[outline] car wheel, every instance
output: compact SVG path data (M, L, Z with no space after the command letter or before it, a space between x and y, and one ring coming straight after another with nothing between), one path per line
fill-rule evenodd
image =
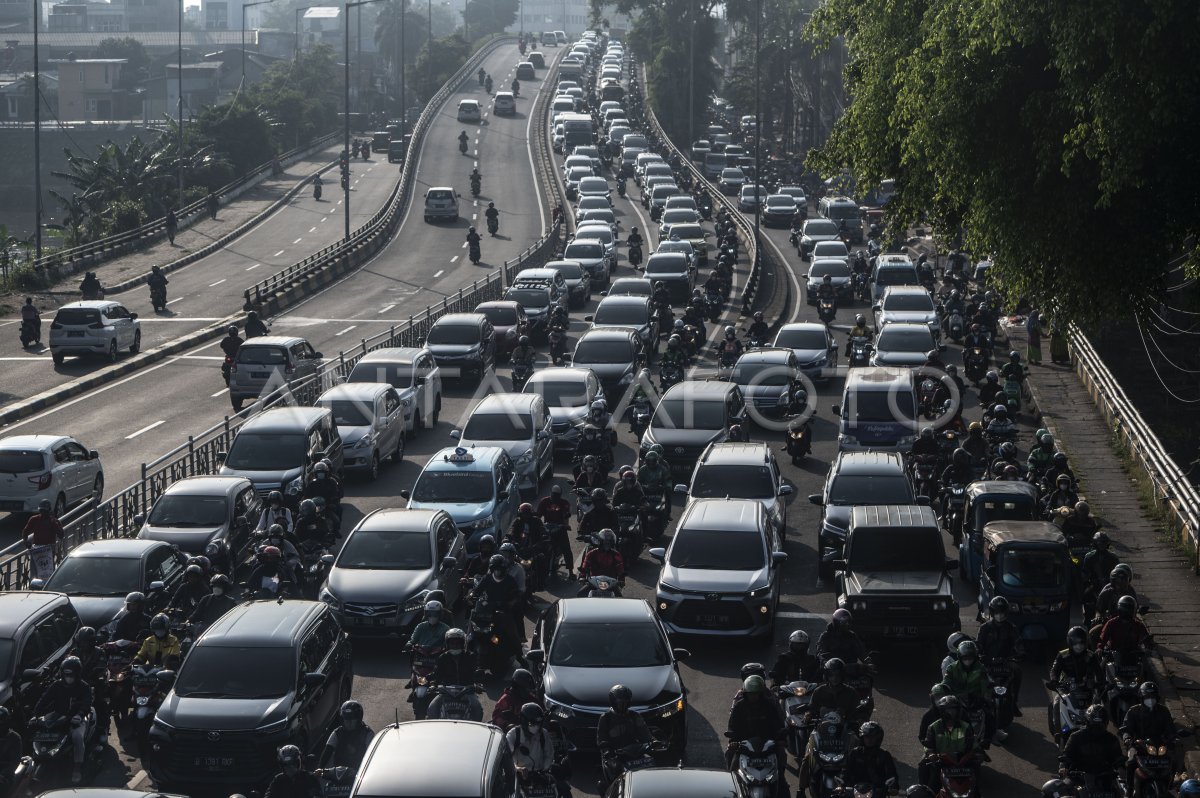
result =
M52 358L53 362L57 365L62 365L66 357L62 353L58 352L52 353Z
M402 462L405 449L405 439L402 434L398 439L396 447L392 455L393 462L398 463Z
M54 514L56 518L61 518L66 513L67 505L65 494L60 493L57 497L54 504Z
M116 362L118 358L118 347L115 338L109 342L110 344L107 355L110 362Z
M95 478L93 485L91 498L99 502L103 495L104 485L104 477L102 473L99 473Z
M440 394L435 398L434 410L432 416L432 426L436 426L439 422L441 405L441 397Z
M378 452L373 452L371 456L370 468L368 475L370 481L378 480L380 468L380 458Z
M406 431L406 436L410 441L417 437L419 429L421 429L422 420L420 410L416 409L414 412L411 431Z
M135 334L133 341L129 348L129 354L134 355L139 354L141 347L141 334L139 329Z
M243 397L235 396L231 395L231 404L233 409L235 413L241 411L243 407L244 401L245 401Z

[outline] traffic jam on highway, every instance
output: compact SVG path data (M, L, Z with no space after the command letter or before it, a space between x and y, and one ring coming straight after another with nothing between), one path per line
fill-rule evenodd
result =
M1143 662L1152 643L1133 582L1080 491L1070 459L1047 432L1030 428L1026 363L1008 344L986 262L956 252L938 260L884 239L878 209L760 162L753 152L754 118L719 113L685 156L666 141L644 109L640 67L615 37L548 35L522 42L512 92L488 93L494 118L550 92L535 140L553 150L553 217L574 231L558 253L514 274L501 297L436 319L418 346L374 348L311 404L254 409L210 470L157 485L154 502L120 537L64 538L61 516L105 491L104 462L84 430L0 436L0 509L22 520L19 578L0 598L0 787L12 795L86 785L90 793L138 794L253 794L276 798L420 798L777 796L1200 795L1200 784L1176 778L1181 736ZM324 359L300 329L257 321L218 360L234 409L318 372ZM760 313L742 306L754 256L756 217L783 273ZM422 230L446 238L433 223L461 215L458 189L429 181ZM477 98L457 99L459 123L480 124L490 114ZM490 240L470 227L470 262L486 261ZM86 330L105 310L74 308L68 320Z

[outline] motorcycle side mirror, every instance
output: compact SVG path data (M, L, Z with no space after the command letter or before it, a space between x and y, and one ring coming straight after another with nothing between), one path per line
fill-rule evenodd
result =
M661 547L656 547L648 550L649 556L661 562L665 560L666 553L666 549Z
M820 493L816 493L808 495L808 500L813 504L819 506L823 506L823 495Z
M681 648L673 648L673 656L676 662L681 662L690 658L691 654L690 650Z
M872 305L872 310L877 312L882 310L881 309L881 305L879 304L876 304Z
M335 560L334 555L330 554L324 554L319 558L321 563L332 566Z
M407 500L411 498L411 491L407 489L401 489L399 492L401 497Z
M525 659L532 663L542 664L545 660L545 652L540 649L531 649L526 655Z
M608 296L608 291L606 290L604 290L600 292L601 297L602 296Z
M839 347L836 343L829 345L828 350L829 352L833 352L837 351Z
M157 677L160 688L165 691L172 688L176 680L176 673L172 670L163 670L158 672Z
M441 564L444 569L453 569L457 567L458 561L455 557L451 556L447 556L442 559Z
M149 588L149 592L154 593L163 591L165 588L165 584L162 580L157 580L150 583Z
M456 440L460 439L462 434L460 430L455 429L450 431L450 437Z
M569 361L573 358L571 353L564 353L560 355L560 358L565 361Z
M788 496L794 494L794 486L787 484L780 484L778 491L778 496Z
M673 488L674 492L685 496L688 492L687 485L683 484L677 484Z
M326 682L326 675L321 673L312 672L304 674L303 679L304 686L310 689L315 689L320 687Z
M730 731L725 731L723 734L725 738L732 740L735 739L735 735Z
M139 514L134 516L133 521L133 525L139 527L145 524L145 515Z
M1151 612L1151 608L1147 605L1143 605L1138 608L1138 614L1143 616Z
M931 501L930 497L922 495L915 496L915 501L917 505L923 505L921 506L930 505Z

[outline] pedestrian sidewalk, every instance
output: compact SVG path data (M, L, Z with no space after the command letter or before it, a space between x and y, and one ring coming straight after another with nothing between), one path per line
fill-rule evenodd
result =
M1030 386L1042 419L1042 426L1048 428L1068 457L1081 482L1081 493L1114 541L1114 549L1132 568L1140 603L1151 606L1146 622L1155 638L1161 661L1153 661L1161 691L1178 724L1194 729L1200 717L1200 583L1192 570L1188 556L1145 509L1138 479L1125 470L1122 457L1112 446L1112 434L1083 384L1070 365L1031 366ZM1185 769L1190 776L1200 773L1200 754L1191 743L1185 758ZM1026 336L1023 325L1007 329L1011 341L1019 351L1025 351Z
M165 265L203 248L247 223L279 200L299 182L336 159L343 146L339 143L313 153L285 168L280 175L267 177L231 202L220 207L215 220L205 216L178 232L173 246L165 237L149 246L87 269L96 273L102 285L107 287L145 274L155 265ZM14 292L0 295L0 313L7 314L15 311L24 301L23 296L33 296L41 311L52 311L65 301L64 294L77 298L78 286L84 275L79 273L38 292Z

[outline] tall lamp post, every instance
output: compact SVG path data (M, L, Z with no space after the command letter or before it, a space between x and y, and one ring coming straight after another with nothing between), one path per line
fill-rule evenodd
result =
M401 121L400 128L401 140L406 135L407 129L405 70L405 47L406 43L405 32L405 20L407 13L407 6L408 0L397 0L399 11L399 34L397 40L398 85L399 91L400 117Z
M178 181L178 196L176 205L181 208L183 204L184 181L183 174L184 169L183 100L182 30L184 15L184 0L179 0L179 5L177 39L177 90L178 128L177 153Z
M239 91L245 90L246 74L246 44L245 40L246 30L246 9L250 7L262 5L273 2L273 0L258 0L255 2L243 3L241 7L241 75L239 87Z
M40 258L42 254L42 238L41 213L42 207L40 165L40 71L39 56L40 0L33 0L33 41L34 45L33 86L34 139L35 170L34 174L35 192L35 257Z
M755 0L755 53L754 76L755 112L754 154L755 174L755 204L754 227L755 259L753 267L757 267L759 258L761 226L761 203L760 190L762 183L761 160L761 132L762 128L761 111L761 58L761 34L762 0Z
M344 150L348 157L350 150L350 116L351 112L350 95L350 46L349 13L350 9L384 0L356 0L344 4L343 26L344 30ZM343 191L344 219L344 238L348 241L350 237L350 208L349 181L347 180Z

